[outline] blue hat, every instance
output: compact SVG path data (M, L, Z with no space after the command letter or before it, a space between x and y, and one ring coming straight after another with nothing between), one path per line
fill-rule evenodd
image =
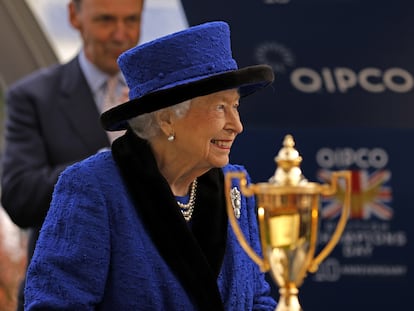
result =
M184 101L195 97L202 96L227 89L238 88L241 98L269 85L274 79L273 69L267 65L258 65L238 69L238 65L232 56L229 25L224 22L218 21L201 24L134 47L120 55L118 63L129 87L129 101L113 108L102 114L101 119L104 129L112 131L127 129L127 120L142 114L152 112Z

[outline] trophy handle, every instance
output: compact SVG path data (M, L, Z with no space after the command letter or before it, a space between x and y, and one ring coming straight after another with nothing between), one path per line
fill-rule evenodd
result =
M332 172L332 176L331 185L325 185L322 187L321 194L324 195L331 195L336 193L338 188L338 179L343 178L346 184L344 196L344 200L343 209L341 215L334 232L331 238L324 248L320 252L311 262L309 266L308 271L313 273L317 271L321 262L331 253L339 241L344 230L349 216L351 205L351 171L338 171L336 172Z
M227 172L225 175L225 194L226 200L227 212L231 226L241 246L247 254L260 268L261 272L266 272L270 269L267 260L261 258L253 249L249 244L246 239L239 225L234 213L230 196L231 187L232 183L232 179L240 179L240 190L244 196L250 197L254 195L253 189L247 185L246 173L242 172ZM264 218L259 216L259 221ZM263 226L259 226L260 228Z

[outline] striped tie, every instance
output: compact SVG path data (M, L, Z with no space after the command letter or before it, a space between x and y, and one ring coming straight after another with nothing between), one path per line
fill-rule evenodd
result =
M106 83L106 89L104 98L102 106L102 113L118 105L128 101L128 89L126 86L120 87L120 83L118 75L116 75L109 78ZM107 131L108 137L111 143L117 138L125 133L124 129L121 131L114 131L116 132Z

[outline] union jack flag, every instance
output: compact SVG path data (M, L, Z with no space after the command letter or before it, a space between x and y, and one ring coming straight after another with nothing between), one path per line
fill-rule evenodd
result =
M393 210L389 205L392 200L392 192L390 187L385 184L391 179L391 172L387 170L378 170L372 173L365 170L354 170L351 177L352 183L352 190L350 219L368 219L372 217L376 217L383 220L390 220L393 216ZM327 219L332 219L340 215L342 209L344 194L344 184L340 183L338 192L334 195L329 197L323 197L322 202L322 218ZM330 183L331 177L331 171L322 169L317 174L319 180L323 182Z

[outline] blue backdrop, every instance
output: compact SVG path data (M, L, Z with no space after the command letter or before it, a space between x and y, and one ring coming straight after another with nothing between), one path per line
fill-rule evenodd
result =
M300 290L300 299L305 311L318 310L335 311L350 310L404 310L410 305L409 293L414 280L413 274L414 252L412 247L414 208L414 192L411 187L414 171L412 160L414 128L414 2L406 0L242 0L181 0L190 25L213 20L225 20L231 25L233 54L241 67L259 63L267 63L273 67L276 77L274 86L243 100L240 109L245 128L232 149L231 162L245 164L255 182L265 181L274 173L275 165L273 158L282 146L283 137L288 133L294 136L297 148L303 157L302 171L309 180L324 183L332 170L352 169L353 187L352 211L344 235L334 251L315 274L309 274ZM321 212L323 216L320 232L320 247L326 243L338 219L339 198L332 197L323 201ZM273 295L278 296L275 285Z

